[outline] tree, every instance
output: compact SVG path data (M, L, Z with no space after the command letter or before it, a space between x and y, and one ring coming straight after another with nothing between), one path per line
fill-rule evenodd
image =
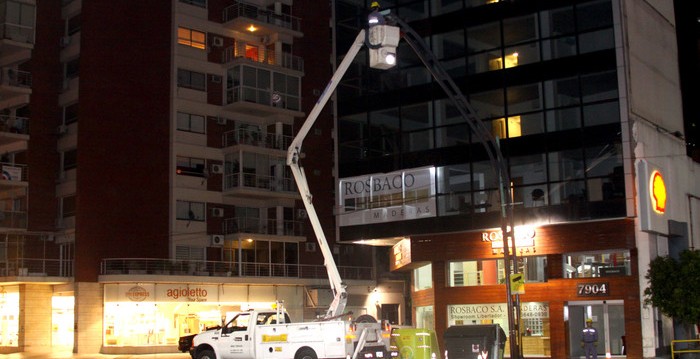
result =
M649 286L644 290L645 298L645 304L650 304L656 307L664 314L687 324L696 326L696 330L700 331L700 250L684 250L680 255L679 261L668 256L658 257L651 261L645 278L649 281Z

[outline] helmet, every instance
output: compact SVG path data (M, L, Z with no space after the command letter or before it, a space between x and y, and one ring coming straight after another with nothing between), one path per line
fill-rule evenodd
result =
M370 6L370 8L379 8L380 6L378 2L377 1L373 1Z
M594 321L590 318L587 318L586 321L586 323L591 323Z

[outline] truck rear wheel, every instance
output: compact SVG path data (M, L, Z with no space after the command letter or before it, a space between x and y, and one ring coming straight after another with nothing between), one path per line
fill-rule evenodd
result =
M295 354L294 359L318 359L316 354L314 350L310 348L306 347L308 348L302 348Z
M197 355L196 359L216 359L216 357L214 351L210 350L203 350Z

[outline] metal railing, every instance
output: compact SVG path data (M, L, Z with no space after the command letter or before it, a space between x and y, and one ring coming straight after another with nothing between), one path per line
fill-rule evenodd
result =
M0 277L6 276L15 277L73 277L73 260L47 259L25 258L16 258L4 262L0 264Z
M230 174L225 174L223 189L225 190L229 190L237 188L254 188L271 191L272 192L296 192L297 189L293 179L288 177L283 178L279 178L272 176L259 175L250 173L245 173L237 172Z
M246 60L257 63L262 63L281 67L297 71L303 72L304 68L304 63L302 57L283 52L278 61L275 51L264 46L258 43L251 43L240 41L236 41L235 45L225 48L222 55L222 63L227 64L237 60ZM253 51L248 51L251 46L255 48Z
M279 221L277 220L263 220L259 218L249 217L242 217L238 218L229 218L224 220L223 234L228 234L247 233L268 235L291 236L305 236L304 221L288 220Z
M285 94L273 92L268 88L258 88L250 86L234 86L226 90L226 104L230 104L244 102L254 103L296 111L300 111L300 97L296 96L292 96ZM279 97L276 102L272 100L276 97L272 95L275 95Z
M35 41L35 31L34 27L30 27L14 24L4 23L0 25L0 39L6 39L16 41L22 43L28 43L33 44Z
M241 17L258 21L264 23L296 31L301 31L300 18L289 15L281 14L277 14L272 11L260 8L257 6L240 1L235 4L227 7L223 10L223 22L225 23Z
M687 353L700 353L700 339L690 339L688 340L672 340L671 345L671 351L672 353L671 358L676 358L676 354L679 354L679 357L683 357L682 354ZM677 347L679 345L682 347Z
M100 275L123 275L127 274L140 275L186 275L224 277L277 277L311 279L322 279L327 278L327 272L324 265L313 265L274 263L245 262L235 263L219 261L177 260L137 258L110 258L101 261ZM347 266L338 266L342 278L349 280L373 280L373 272L371 267Z
M29 118L25 117L6 115L0 115L0 132L8 132L13 133L28 134L28 122Z
M271 133L263 133L259 131L240 128L235 130L230 131L223 133L223 148L242 144L281 150L287 150L293 138L292 136L282 135Z
M30 88L32 85L32 76L30 72L26 71L18 70L14 68L3 68L0 77L0 82L4 85L19 87Z

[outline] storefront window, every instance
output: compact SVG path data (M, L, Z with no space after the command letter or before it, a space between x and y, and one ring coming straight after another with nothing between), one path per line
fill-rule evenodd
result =
M19 304L19 294L17 286L6 286L0 288L0 346L13 347L18 347Z
M453 261L448 264L448 286L453 287L469 286L492 285L503 284L505 277L503 259L490 259L488 260L460 261ZM542 282L546 281L546 256L530 256L520 258L518 272L524 273L525 282Z
M291 286L287 289L278 287L276 291L271 287L259 287L254 291L244 286L199 285L190 284L123 283L105 285L104 320L104 346L128 346L177 345L180 336L195 334L212 327L222 325L222 321L228 321L244 310L255 307L271 307L277 296L288 298L292 304L297 300L294 296L298 289ZM251 302L249 298L255 298L256 302Z
M433 306L421 306L416 308L416 328L421 328L435 330L434 319L434 313Z
M432 264L427 265L423 266L414 270L414 282L415 290L417 291L432 288Z
M521 329L523 353L525 357L551 357L549 310L549 302L523 302L520 307L521 311ZM448 305L447 312L448 326L459 325L499 324L505 332L509 333L508 320L508 309L506 303L483 303L479 304L470 304ZM506 357L509 351L509 344L505 343Z
M564 278L578 278L595 277L618 276L631 275L631 262L629 250L618 250L620 251L577 253L564 254L563 258Z

